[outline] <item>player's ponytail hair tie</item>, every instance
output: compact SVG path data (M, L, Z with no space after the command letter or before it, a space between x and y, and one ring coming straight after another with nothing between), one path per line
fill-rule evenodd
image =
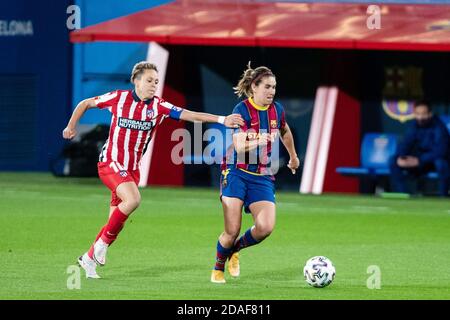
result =
M251 61L249 61L247 65L247 69L245 70L238 83L237 86L233 87L235 94L242 98L243 94L250 98L253 94L251 87L252 83L255 83L257 86L263 78L267 76L275 76L270 69L264 66L261 66L254 69L251 68Z

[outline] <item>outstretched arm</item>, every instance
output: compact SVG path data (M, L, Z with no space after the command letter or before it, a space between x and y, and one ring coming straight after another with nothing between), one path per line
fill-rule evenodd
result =
M274 140L271 136L270 134L260 134L258 138L250 140L247 140L248 134L247 132L239 132L234 134L233 135L233 141L234 147L237 153L239 154L248 152L253 150L261 146L265 146L269 142L274 142Z
M66 127L63 131L63 137L66 139L72 139L76 134L77 133L75 128L77 124L80 119L88 109L96 107L95 98L89 98L80 102L74 110L70 119Z
M228 127L236 128L245 124L242 118L239 114L233 114L226 116L219 116L207 113L194 112L184 109L181 114L180 117L181 120L193 122L204 122L217 123L215 122L221 123Z
M292 173L295 174L296 170L300 165L300 161L298 158L295 148L293 136L291 131L287 123L286 123L285 127L281 130L281 138L283 143L289 154L290 158L289 162L287 166L291 169Z

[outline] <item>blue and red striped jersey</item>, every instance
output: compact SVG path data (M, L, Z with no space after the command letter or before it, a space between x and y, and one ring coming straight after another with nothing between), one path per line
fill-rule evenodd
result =
M247 141L258 139L261 134L273 134L278 140L279 130L283 129L286 125L284 108L281 104L275 101L267 107L258 106L250 97L236 105L233 111L234 114L240 114L244 120L245 124L233 133L243 132L247 133ZM270 142L264 147L259 147L242 155L238 155L233 144L229 148L222 164L222 169L228 168L237 168L252 173L260 175L273 175L270 169L272 157L272 143Z

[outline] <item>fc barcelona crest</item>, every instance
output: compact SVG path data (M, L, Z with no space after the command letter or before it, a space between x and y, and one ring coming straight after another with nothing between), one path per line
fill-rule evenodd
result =
M383 100L382 104L385 112L390 118L395 119L403 123L404 122L410 120L414 118L413 110L414 104L412 101L400 100Z
M423 68L420 68L413 66L402 67L398 66L389 66L385 68L385 85L384 83L382 106L385 113L391 118L399 121L403 123L414 118L413 109L414 109L414 105L413 101L423 97L423 89L422 80Z
M385 82L383 90L383 97L390 99L418 99L422 98L424 94L423 89L422 80L423 68L420 68L412 66L404 67L395 66L385 67Z
M271 128L273 129L277 128L277 120L271 120L270 123Z

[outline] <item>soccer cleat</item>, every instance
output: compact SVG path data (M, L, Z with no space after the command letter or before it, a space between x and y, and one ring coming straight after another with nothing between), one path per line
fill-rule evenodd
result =
M211 282L216 283L217 283L221 284L226 283L224 276L224 271L220 270L214 270L216 269L212 270L211 278Z
M78 264L84 269L86 274L86 278L98 279L101 278L96 272L96 269L97 265L94 260L93 260L85 253L84 255L79 257L78 260Z
M94 245L94 247L93 258L96 263L101 266L104 266L106 262L106 255L108 247L108 243L107 245L100 237Z
M238 277L240 274L239 255L239 254L237 251L230 256L228 264L228 270L229 274L233 277Z

